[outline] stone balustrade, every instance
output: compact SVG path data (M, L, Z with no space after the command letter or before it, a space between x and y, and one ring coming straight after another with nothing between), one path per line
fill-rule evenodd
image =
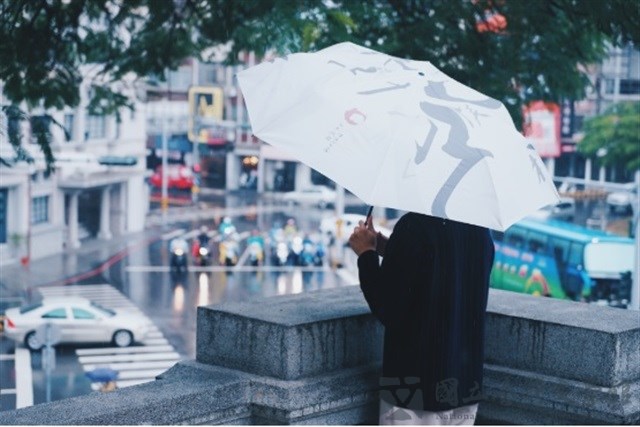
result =
M180 362L152 382L104 394L100 393L48 403L0 414L0 424L91 425L192 424L375 424L377 420L378 393L383 328L371 315L358 287L345 287L313 292L198 308L196 360ZM480 406L477 423L505 424L639 424L640 417L640 316L638 312L535 297L491 289L488 308L485 372L485 400Z

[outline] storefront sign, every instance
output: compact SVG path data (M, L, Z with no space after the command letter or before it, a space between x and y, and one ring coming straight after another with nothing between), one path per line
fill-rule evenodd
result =
M544 158L555 157L559 157L561 152L560 107L554 103L547 103L540 101L535 101L526 106L523 112L524 124L523 128L525 137L531 142L536 149L539 155Z

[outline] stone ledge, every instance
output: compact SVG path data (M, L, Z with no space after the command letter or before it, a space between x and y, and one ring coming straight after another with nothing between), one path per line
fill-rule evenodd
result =
M632 424L640 422L640 379L634 382L608 388L571 380L487 364L485 364L484 392L486 399L480 406L480 416L494 423L513 423L515 419L521 424Z
M358 287L328 289L318 292L269 298L265 303L228 303L214 306L198 308L196 361L236 369L255 374L290 380L381 361L382 347L382 327L370 314Z
M485 361L492 364L585 382L604 387L611 387L640 378L640 322L640 313L632 311L520 294L492 289L490 293L487 321Z
M37 405L13 411L2 412L0 424L7 425L144 425L205 423L210 424L227 423L233 420L248 419L250 412L248 405L248 380L242 375L228 371L200 369L184 369L177 364L155 381L106 393L95 392L88 395Z

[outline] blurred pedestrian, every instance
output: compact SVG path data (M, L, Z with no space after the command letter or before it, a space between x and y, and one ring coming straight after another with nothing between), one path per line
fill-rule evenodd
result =
M488 230L481 227L415 213L408 213L399 220L389 238L376 231L369 218L366 225L360 222L349 239L349 244L357 255L361 289L372 312L384 325L383 375L380 381L381 389L380 424L473 424L481 397L484 350L484 326L490 275L494 254L494 247Z

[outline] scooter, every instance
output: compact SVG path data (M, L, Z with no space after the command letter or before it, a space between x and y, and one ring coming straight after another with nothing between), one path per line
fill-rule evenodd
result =
M172 244L171 250L170 263L170 268L171 272L175 274L179 274L187 271L187 254L185 248L187 248L187 243L183 241Z
M238 261L238 245L236 241L231 239L220 241L219 250L219 261L221 265L230 266L235 266Z
M249 258L251 266L257 266L262 265L264 257L264 252L263 248L261 244L257 242L253 242L249 244Z
M206 266L208 263L210 257L210 253L208 248L205 246L200 246L198 250L198 254L196 258L196 263L201 266Z

